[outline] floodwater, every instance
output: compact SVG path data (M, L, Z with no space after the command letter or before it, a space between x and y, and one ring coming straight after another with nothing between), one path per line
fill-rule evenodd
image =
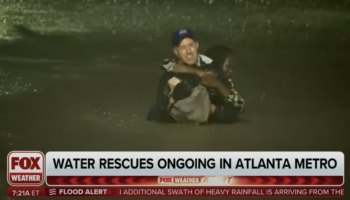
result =
M236 49L237 66L234 73L234 81L238 90L246 101L246 110L242 115L242 121L232 125L215 124L207 126L162 124L147 122L145 118L148 110L155 99L157 80L161 74L158 64L172 53L169 43L169 36L156 38L151 42L125 34L109 36L102 33L95 33L89 41L79 42L67 36L46 36L31 38L25 37L16 42L3 44L0 48L0 69L2 74L7 73L8 78L3 82L0 99L0 155L4 161L9 151L17 150L64 151L342 151L347 155L349 141L350 97L349 93L350 79L350 35L349 26L334 34L331 30L319 32L310 39L305 39L298 34L293 38L293 32L284 40L280 38L267 40L253 36L237 41L225 41L213 32L198 32L201 52L211 44L222 41ZM6 161L2 162L0 175L1 195L6 196Z

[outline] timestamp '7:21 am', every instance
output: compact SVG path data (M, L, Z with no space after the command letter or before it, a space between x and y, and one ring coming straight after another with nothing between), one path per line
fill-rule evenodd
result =
M40 190L14 190L12 191L13 195L14 196L18 196L16 197L23 196L32 197L39 196L39 194Z

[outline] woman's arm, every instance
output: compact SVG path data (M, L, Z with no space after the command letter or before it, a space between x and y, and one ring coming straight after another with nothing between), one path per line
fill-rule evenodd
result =
M190 66L180 63L173 59L165 59L161 65L160 67L166 72L168 72L190 74L196 75L202 79L203 84L209 86L210 83L206 80L212 79L216 79L215 78L214 74L209 71L203 70L195 66Z
M194 66L190 66L183 64L180 63L176 60L172 59L166 59L162 62L161 67L161 69L165 70L167 72L182 73L195 74L199 76L201 76L206 71L199 69L200 68Z

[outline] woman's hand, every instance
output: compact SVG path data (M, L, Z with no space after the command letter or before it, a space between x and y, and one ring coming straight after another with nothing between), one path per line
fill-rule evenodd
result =
M226 97L230 95L231 91L225 85L220 82L212 72L207 72L203 74L202 75L202 84L206 85L208 87L216 88Z
M204 84L206 86L215 88L219 86L220 82L217 80L215 75L211 72L205 72L205 71L199 75L201 79L202 84Z

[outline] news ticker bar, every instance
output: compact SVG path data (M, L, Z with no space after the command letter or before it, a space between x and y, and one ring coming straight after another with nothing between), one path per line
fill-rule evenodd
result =
M236 177L230 176L48 176L46 181L49 186L123 186L195 186L341 186L345 179L341 176L234 176Z
M8 197L22 197L20 198L29 197L344 197L344 187L262 187L8 187Z

